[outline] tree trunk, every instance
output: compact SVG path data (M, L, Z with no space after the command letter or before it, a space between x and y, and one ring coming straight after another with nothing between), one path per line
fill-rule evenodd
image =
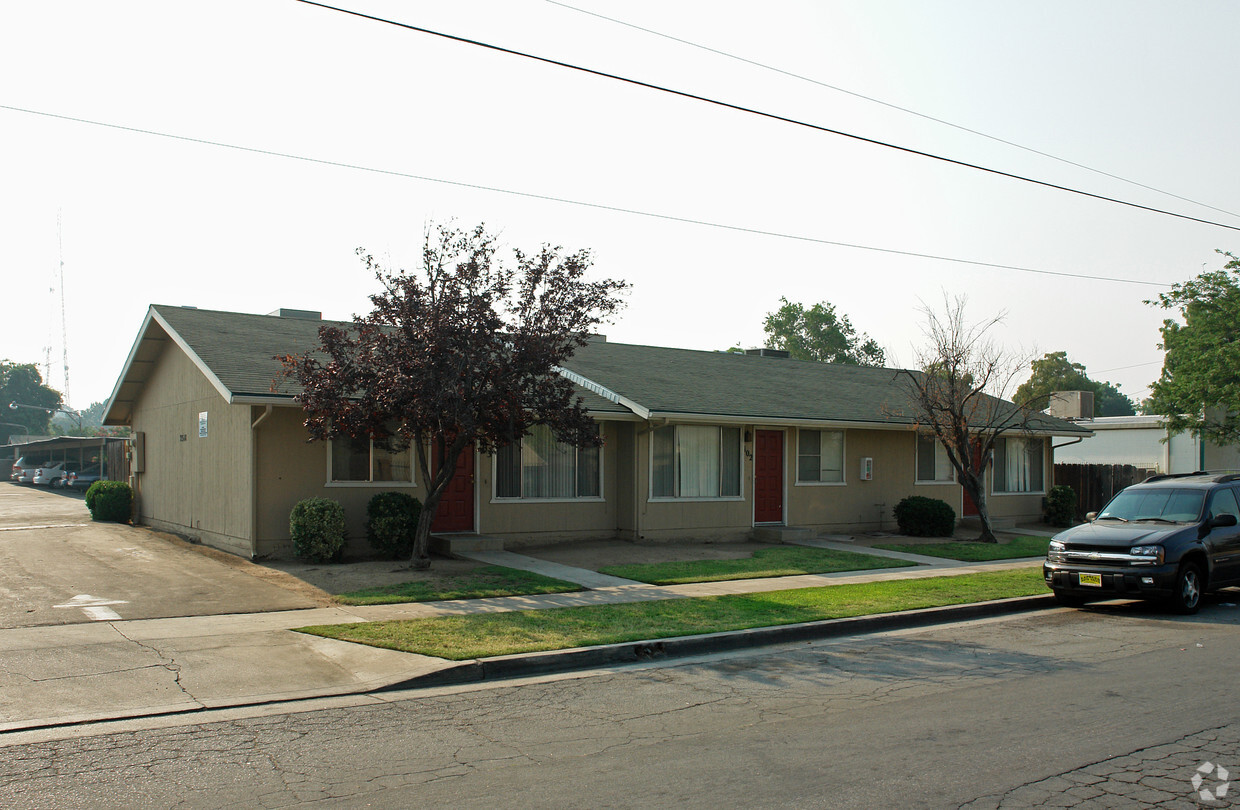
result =
M431 568L431 562L429 554L429 538L439 500L438 493L427 497L427 502L423 503L415 533L409 568L416 570L425 570Z
M457 462L464 446L468 443L457 438L450 444L441 442L438 449L438 467L432 472L426 456L427 450L423 445L418 445L419 465L422 470L427 491L416 529L410 561L410 568L416 570L425 570L431 568L431 561L429 553L429 537L442 495L455 475Z
M985 498L984 487L984 473L980 476L967 476L965 484L966 494L973 502L977 509L979 521L981 525L981 532L976 541L987 543L997 543L998 541L993 531L988 505Z

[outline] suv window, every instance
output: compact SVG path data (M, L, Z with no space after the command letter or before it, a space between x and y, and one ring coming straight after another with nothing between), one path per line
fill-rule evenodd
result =
M1145 489L1130 488L1119 493L1099 515L1098 519L1116 519L1128 521L1157 520L1176 522L1192 522L1197 520L1201 513L1205 492L1201 490L1154 487Z
M1240 522L1240 503L1239 505L1232 489L1221 489L1215 493L1210 505L1210 516L1215 517L1225 514L1230 514L1236 517Z

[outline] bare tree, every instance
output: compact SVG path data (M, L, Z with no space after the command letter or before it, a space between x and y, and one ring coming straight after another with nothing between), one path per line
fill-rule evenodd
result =
M972 326L965 321L965 297L945 298L942 314L925 305L922 310L926 320L923 331L929 344L916 355L918 370L900 370L919 428L933 435L943 446L965 492L976 506L981 524L980 542L996 542L986 497L985 479L997 444L1007 433L1030 433L1030 421L1039 413L1030 402L1012 402L1004 399L1016 379L1028 368L1029 358L1006 351L992 339L990 332L1005 317L1003 313Z

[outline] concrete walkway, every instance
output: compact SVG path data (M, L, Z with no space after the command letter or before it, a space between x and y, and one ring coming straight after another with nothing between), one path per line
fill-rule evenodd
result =
M458 556L494 565L532 572L564 581L572 582L588 589L597 589L613 587L653 587L645 583L602 574L592 570L565 565L505 551L475 551L471 552L457 552Z
M461 667L461 663L287 632L305 626L750 593L832 585L930 577L1027 567L1036 559L972 564L822 541L806 544L928 562L914 567L664 586L654 586L507 552L478 552L467 555L483 562L528 570L581 584L587 590L572 593L358 607L346 606L260 613L137 620L118 620L0 630L0 746L8 732L122 718L202 711L214 708L257 705L326 696L369 693ZM711 635L721 650L736 642L723 641L755 632ZM586 667L606 660L581 658ZM504 657L510 668L519 656Z

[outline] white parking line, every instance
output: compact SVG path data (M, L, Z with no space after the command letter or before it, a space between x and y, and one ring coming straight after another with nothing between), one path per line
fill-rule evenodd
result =
M121 619L120 615L107 605L114 605L129 604L123 600L109 600L85 594L75 596L67 603L52 606L56 608L80 608L92 621L108 621Z
M72 524L59 524L1 527L0 532L7 531L17 531L43 529L64 528L83 527L90 524L84 523L74 523Z

